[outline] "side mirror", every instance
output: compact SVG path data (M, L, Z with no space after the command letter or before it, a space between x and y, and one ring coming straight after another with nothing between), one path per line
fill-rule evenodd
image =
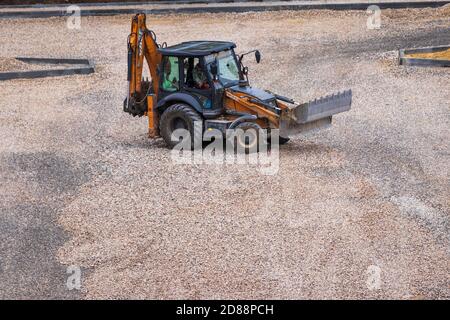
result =
M257 63L260 63L261 59L261 54L258 49L257 51L256 49L255 54L255 58Z

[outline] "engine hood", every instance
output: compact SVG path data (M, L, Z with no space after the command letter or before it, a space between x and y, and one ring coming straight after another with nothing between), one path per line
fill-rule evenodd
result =
M247 94L256 98L263 101L274 100L275 96L271 94L266 91L256 88L254 88L250 86L241 87L238 85L231 87L230 89L236 92Z

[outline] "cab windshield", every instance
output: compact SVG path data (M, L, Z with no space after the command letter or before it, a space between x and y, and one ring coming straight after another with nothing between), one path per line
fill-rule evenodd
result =
M206 56L206 62L210 76L212 76L210 69L211 64L217 59L218 78L222 85L226 87L238 84L239 80L239 70L237 65L236 60L231 50L227 50L219 53Z

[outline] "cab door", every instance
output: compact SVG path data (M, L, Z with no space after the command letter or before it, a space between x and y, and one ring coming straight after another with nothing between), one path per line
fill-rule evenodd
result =
M203 58L199 57L183 57L182 70L183 74L182 91L183 91L195 97L200 104L202 108L203 114L207 113L214 109L214 105L212 97L213 95L213 90L211 80L208 76L208 73L204 71L206 70Z

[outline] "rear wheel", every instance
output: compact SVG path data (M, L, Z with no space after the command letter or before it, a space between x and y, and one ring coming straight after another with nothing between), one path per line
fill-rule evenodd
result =
M201 139L202 141L203 127L203 119L193 108L185 104L175 104L166 109L163 113L160 119L160 133L167 145L172 148L180 142L182 142L177 138L172 136L173 132L178 129L186 130L189 132L191 143L191 149L195 148L197 145L202 146ZM200 139L200 143L194 144L194 137L199 137L196 139ZM197 121L200 124L194 125Z

